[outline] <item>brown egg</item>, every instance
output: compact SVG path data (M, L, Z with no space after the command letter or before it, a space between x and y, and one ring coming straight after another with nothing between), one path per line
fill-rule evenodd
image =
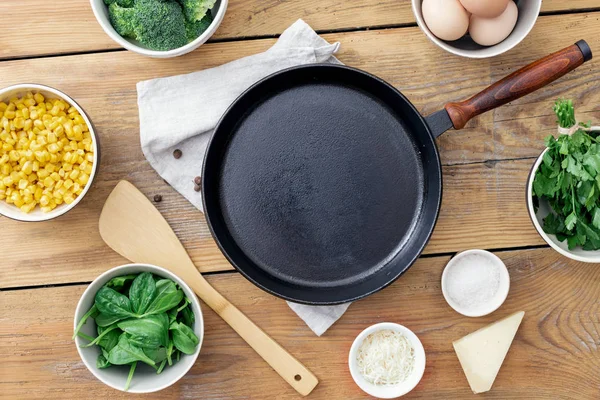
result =
M465 9L474 15L485 18L493 18L497 17L504 12L508 4L512 0L459 0Z
M434 35L440 39L450 41L459 39L467 33L469 22L469 16L467 12L461 4L459 0L423 0L422 7L423 18L428 28Z
M491 46L501 42L508 37L515 27L518 17L518 9L516 5L513 1L509 1L508 5L503 13L495 18L482 18L473 14L470 19L469 32L472 39L477 43L484 46Z

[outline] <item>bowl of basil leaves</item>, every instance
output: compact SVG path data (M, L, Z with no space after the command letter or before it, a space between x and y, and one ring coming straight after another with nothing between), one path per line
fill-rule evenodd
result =
M558 119L559 133L558 137L548 136L545 140L546 148L535 162L529 177L527 189L527 201L529 214L536 229L540 235L551 247L564 256L577 261L592 263L600 263L600 127L595 127L590 123L577 123L572 101L559 99L555 104L554 109Z
M193 292L180 278L163 268L145 264L129 264L114 268L104 273L91 283L82 295L75 312L73 336L80 356L87 368L102 382L116 389L136 393L147 393L161 390L175 383L187 373L198 357L203 338L203 318L198 299Z

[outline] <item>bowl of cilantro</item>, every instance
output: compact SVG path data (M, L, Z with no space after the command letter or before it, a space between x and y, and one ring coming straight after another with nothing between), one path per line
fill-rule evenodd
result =
M191 52L207 41L215 32L223 19L229 0L90 0L94 15L106 34L121 46L131 51L147 56L157 58L167 58L179 56Z
M536 229L545 242L561 254L573 260L590 263L600 263L600 128L589 123L580 123L576 121L572 101L559 99L553 108L558 118L559 130L559 137L549 136L545 139L546 148L537 159L530 173L527 186L527 202L529 214Z

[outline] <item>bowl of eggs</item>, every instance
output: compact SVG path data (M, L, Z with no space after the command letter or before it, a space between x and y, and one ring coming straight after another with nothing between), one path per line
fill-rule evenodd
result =
M431 41L443 49L453 54L470 58L486 58L496 56L510 50L522 41L529 33L535 24L541 8L542 0L412 0L412 6L418 25Z
M0 215L20 221L35 222L50 220L64 214L76 206L86 194L91 186L98 169L99 161L99 145L92 123L82 108L71 98L64 93L51 87L35 84L21 84L0 89Z

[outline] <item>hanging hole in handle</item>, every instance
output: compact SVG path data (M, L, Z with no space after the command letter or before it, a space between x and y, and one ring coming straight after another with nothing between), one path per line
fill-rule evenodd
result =
M295 381L300 381L302 379L301 375L298 374L294 376Z

